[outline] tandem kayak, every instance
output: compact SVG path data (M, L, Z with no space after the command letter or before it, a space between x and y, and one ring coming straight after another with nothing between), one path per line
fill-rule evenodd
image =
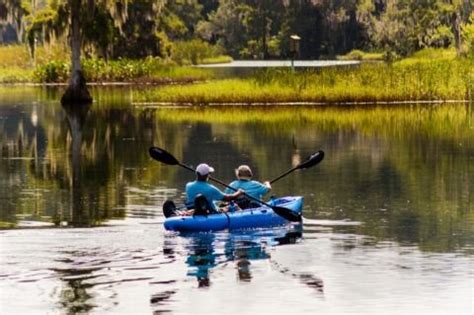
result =
M173 216L165 219L164 226L166 230L184 232L202 232L228 230L248 229L274 227L288 224L290 222L274 212L270 207L263 205L262 206L233 212L205 215L183 216ZM290 196L269 200L268 205L283 207L295 212L301 214L303 206L303 197L299 196Z

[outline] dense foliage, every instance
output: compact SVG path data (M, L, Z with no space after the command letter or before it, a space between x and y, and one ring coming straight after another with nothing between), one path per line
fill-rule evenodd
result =
M471 0L423 0L417 1L395 0L171 0L141 0L99 1L83 0L82 21L83 48L88 56L116 59L120 57L133 58L152 56L175 59L181 63L184 55L190 55L189 50L201 49L230 55L235 58L288 58L291 54L289 40L290 34L297 34L301 37L300 58L309 59L335 56L355 49L384 52L387 59L410 55L414 52L427 47L455 47L459 55L472 52L474 44L474 25L473 4ZM38 43L67 40L68 0L38 0L34 1L0 0L0 43L14 38L18 41L29 42L32 49ZM213 50L206 47L207 42L218 47Z

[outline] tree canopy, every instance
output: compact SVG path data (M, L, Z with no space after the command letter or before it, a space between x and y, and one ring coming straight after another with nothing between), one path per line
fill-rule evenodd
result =
M471 0L422 0L418 1L396 0L180 0L140 0L102 1L83 0L81 6L82 47L86 54L107 58L158 56L168 58L177 50L176 43L199 40L218 46L225 53L237 59L246 58L254 59L285 58L289 56L289 35L297 34L302 38L299 58L308 59L331 57L356 49L388 52L405 56L425 47L456 47L459 53L467 52L473 44L473 4ZM36 43L43 43L58 40L67 40L70 5L74 0L0 0L0 34L16 31L18 41L29 42L31 47ZM5 41L1 35L0 41Z

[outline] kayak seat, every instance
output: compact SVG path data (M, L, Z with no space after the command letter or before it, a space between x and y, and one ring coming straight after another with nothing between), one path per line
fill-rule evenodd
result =
M166 200L164 204L163 205L163 213L165 217L166 218L174 216L177 216L176 207L173 201L171 200Z
M218 213L218 212L214 210L210 203L203 194L199 194L195 197L194 202L194 215L206 215Z
M236 201L237 205L242 209L257 208L261 206L262 205L258 203L247 198L238 198Z

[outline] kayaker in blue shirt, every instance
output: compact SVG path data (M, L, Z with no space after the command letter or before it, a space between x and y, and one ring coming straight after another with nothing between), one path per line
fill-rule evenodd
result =
M207 164L203 163L197 166L196 171L196 180L192 182L186 183L186 200L187 198L186 206L189 208L194 208L195 204L196 197L204 196L207 201L209 205L214 213L218 212L215 202L220 201L231 201L236 199L243 194L243 190L239 189L235 192L231 193L225 193L220 190L216 187L208 182L210 172L211 174L215 170Z
M236 177L239 178L228 185L236 189L241 189L245 191L245 193L257 199L261 200L264 195L268 193L271 189L271 184L267 181L261 183L252 179L252 171L248 165L240 165L235 171ZM255 204L246 198L239 198L237 201L238 205L243 209L255 206L260 206ZM232 191L231 189L227 188L224 192L228 193Z

